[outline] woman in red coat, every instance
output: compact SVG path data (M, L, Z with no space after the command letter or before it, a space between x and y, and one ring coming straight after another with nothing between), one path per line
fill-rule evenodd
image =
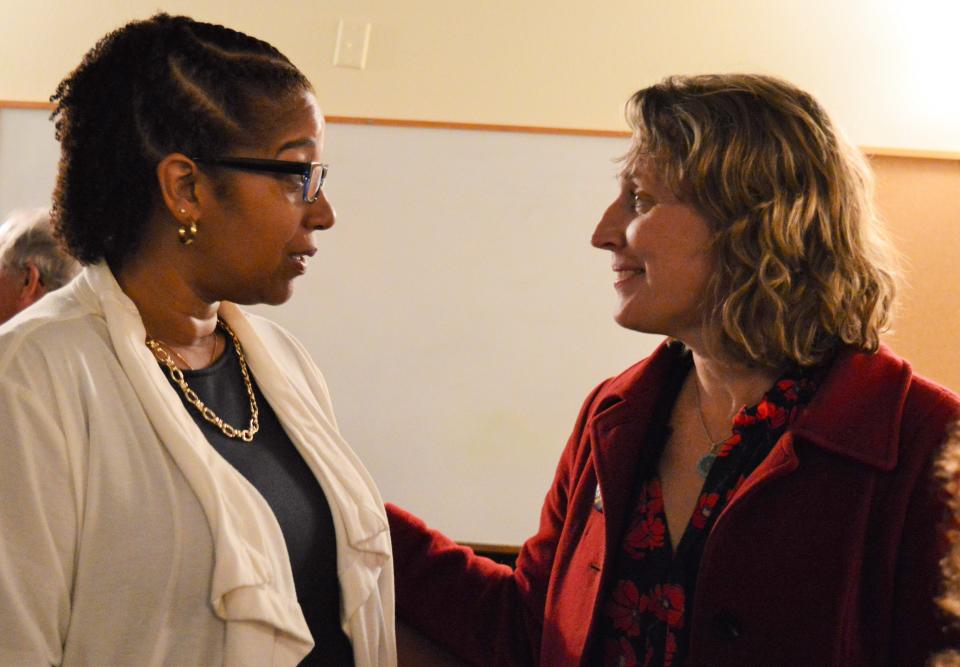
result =
M919 665L947 639L935 610L942 507L931 479L931 462L951 420L960 414L960 397L913 374L908 364L878 343L893 304L897 270L873 205L869 169L811 96L782 81L759 75L671 77L632 96L626 111L635 135L620 177L620 193L603 215L593 235L593 245L610 253L618 301L614 319L625 328L669 337L651 356L593 390L584 405L544 503L539 532L524 544L514 570L475 556L396 507L388 506L396 563L398 606L401 618L473 664L608 665Z

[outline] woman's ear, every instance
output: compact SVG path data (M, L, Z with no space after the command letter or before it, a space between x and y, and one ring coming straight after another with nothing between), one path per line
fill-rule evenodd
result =
M199 203L197 195L197 185L201 174L195 162L188 157L180 153L171 153L161 160L156 167L156 172L160 191L163 202L170 215L181 222L194 221L200 218Z

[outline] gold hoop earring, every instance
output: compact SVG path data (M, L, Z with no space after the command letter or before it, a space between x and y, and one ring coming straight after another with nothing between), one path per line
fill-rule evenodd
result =
M191 219L189 226L183 221L178 229L178 237L180 242L184 245L190 245L194 241L198 231L197 221Z
M197 221L190 219L189 224L186 222L181 220L178 230L178 237L180 242L184 245L189 245L194 241L198 230ZM188 211L184 208L179 208L178 212L182 219L188 217Z

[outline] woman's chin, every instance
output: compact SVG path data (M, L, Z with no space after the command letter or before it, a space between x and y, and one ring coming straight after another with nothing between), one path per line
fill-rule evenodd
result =
M274 284L260 285L255 289L237 290L221 299L240 305L266 305L275 306L285 304L293 296L293 281L289 280Z
M260 304L275 306L281 305L289 301L293 294L293 285L291 280L283 289L274 290L269 293L265 294L259 302Z
M650 329L650 322L646 322L635 314L624 310L618 310L614 315L614 320L620 327L640 333L658 333Z

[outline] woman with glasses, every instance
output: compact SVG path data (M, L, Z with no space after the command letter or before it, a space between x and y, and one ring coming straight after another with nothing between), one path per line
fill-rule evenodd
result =
M123 27L103 38L56 90L54 117L62 154L54 201L54 220L70 252L87 266L76 281L0 328L0 663L86 665L390 665L395 663L392 568L387 524L378 489L339 433L323 378L303 348L278 326L240 310L239 304L283 304L316 249L312 234L334 226L334 211L324 195L323 118L307 78L272 45L224 27L161 14Z
M891 315L896 272L871 198L869 169L811 96L785 82L760 75L674 77L635 93L626 108L634 139L624 160L618 195L599 219L591 240L611 257L616 321L625 328L669 337L651 356L594 389L583 406L543 505L539 531L523 545L514 570L474 556L399 508L389 506L400 617L473 664L601 665L828 666L922 665L936 647L947 643L934 607L943 509L932 474L933 456L960 410L960 397L914 374L907 363L878 342Z

